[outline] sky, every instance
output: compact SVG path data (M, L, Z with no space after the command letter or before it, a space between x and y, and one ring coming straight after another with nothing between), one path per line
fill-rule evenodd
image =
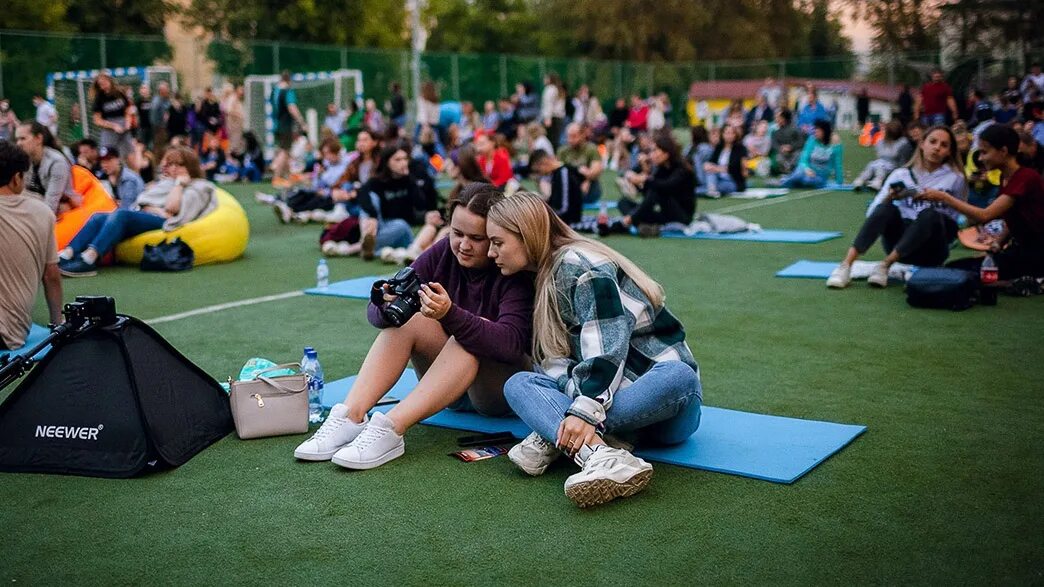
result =
M852 40L852 48L857 53L865 53L870 51L872 39L872 31L868 23L864 21L854 21L851 17L851 10L847 7L842 8L842 17L843 33ZM834 4L840 6L842 2L834 0Z

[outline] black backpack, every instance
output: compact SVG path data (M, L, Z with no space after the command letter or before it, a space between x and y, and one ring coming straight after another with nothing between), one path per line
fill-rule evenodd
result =
M947 309L958 311L964 310L976 304L979 296L980 279L978 274L960 269L928 267L917 269L906 283L907 301L912 307Z

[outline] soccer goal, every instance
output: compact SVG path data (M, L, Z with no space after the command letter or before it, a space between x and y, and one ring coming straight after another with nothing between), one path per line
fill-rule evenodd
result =
M55 107L59 116L59 139L62 143L69 144L85 137L90 137L96 140L100 140L100 129L94 127L92 119L93 96L91 94L91 86L95 77L102 72L110 74L120 85L133 90L136 98L141 85L148 84L154 92L160 82L168 82L172 92L176 92L178 87L176 70L170 66L142 66L92 70L54 72L47 75L47 98Z
M353 99L361 109L363 96L363 79L361 70L345 70L325 72L298 73L291 76L292 86L296 94L298 107L308 123L307 133L313 144L318 140L320 119L324 116L329 103L337 104L338 108L345 109ZM244 79L244 107L246 114L245 128L254 132L262 141L267 159L274 155L275 140L274 133L273 110L270 98L280 79L279 75L252 75Z

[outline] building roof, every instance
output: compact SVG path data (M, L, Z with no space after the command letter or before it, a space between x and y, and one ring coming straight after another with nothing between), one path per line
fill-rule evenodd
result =
M811 82L818 90L834 93L849 93L855 95L865 88L870 98L875 100L892 101L896 100L900 92L900 87L884 83L844 80L786 78L785 83L788 88L799 87ZM693 82L690 87L689 96L700 100L713 99L753 99L764 84L764 80L757 80L738 80Z

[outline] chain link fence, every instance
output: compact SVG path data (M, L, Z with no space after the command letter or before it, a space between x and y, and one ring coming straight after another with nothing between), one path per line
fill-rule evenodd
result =
M427 52L421 58L421 79L436 81L442 100L469 100L477 104L509 95L517 82L528 81L538 89L545 73L557 72L570 89L586 83L607 108L611 98L665 92L675 104L682 104L692 81L707 81L800 78L846 80L858 77L895 84L920 84L929 69L942 63L940 53L858 56L821 59L754 60L680 63L649 63L494 54L458 54ZM0 30L0 96L9 98L17 113L24 114L30 110L32 94L43 90L48 73L171 63L174 51L163 37L52 33ZM388 97L391 82L398 82L407 96L414 95L410 87L409 52L404 49L374 49L263 41L243 42L216 40L194 44L213 64L216 77L236 81L253 74L268 75L282 71L309 72L351 69L362 71L367 95L382 104ZM959 58L948 68L952 84L960 90L970 86L999 87L1006 75L1026 71L1019 58L972 57ZM183 89L212 85L216 79L191 79L205 76L199 71L178 71ZM675 117L681 117L683 108L674 108Z

